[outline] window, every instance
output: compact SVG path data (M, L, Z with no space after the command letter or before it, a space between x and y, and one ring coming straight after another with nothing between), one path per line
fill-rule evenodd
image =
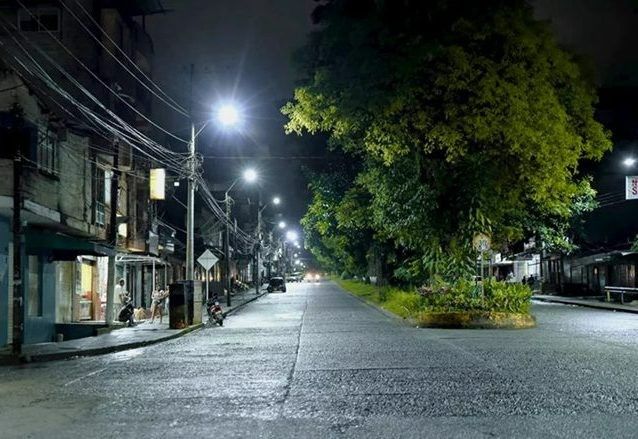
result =
M45 31L58 32L60 29L60 11L58 8L48 7L46 8L42 7L29 10L29 11L22 9L18 11L18 27L20 31L27 32L47 32Z
M111 206L111 190L113 174L113 171L108 170L104 170L104 201L107 206Z
M51 174L55 174L57 170L56 163L57 135L49 129L38 131L37 158L37 163L38 169Z
M103 226L106 224L106 213L105 206L110 206L111 202L111 180L113 173L113 171L103 168L101 164L96 167L95 190L95 224Z
M42 301L40 285L40 265L38 256L32 255L28 255L28 274L27 297L27 314L30 316L42 316Z

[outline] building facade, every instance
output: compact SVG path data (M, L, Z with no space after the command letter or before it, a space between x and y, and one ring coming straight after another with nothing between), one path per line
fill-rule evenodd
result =
M157 2L81 0L70 9L55 1L29 1L28 10L11 2L0 8L0 18L3 25L0 36L5 48L0 55L0 347L10 344L13 337L14 293L22 300L23 343L34 343L84 335L94 335L95 329L105 323L109 257L116 262L115 277L125 279L138 304L148 306L152 286L174 280L173 270L167 259L172 252L169 230L162 230L155 219L157 209L149 199L148 173L153 163L136 155L131 144L123 139L101 135L65 108L64 99L45 81L35 80L26 73L16 58L32 66L36 57L57 86L86 104L86 97L61 71L66 72L102 103L139 132L148 134L149 126L145 116L151 113L151 94L120 64L125 54L130 61L128 69L136 68L150 77L153 51L152 42L143 28L143 15L157 12ZM13 232L16 202L20 207L20 233ZM14 244L18 238L21 264L14 264ZM22 281L20 288L14 288L15 269L19 269ZM138 256L134 264L125 259L130 253ZM86 25L93 33L95 40L87 32ZM110 55L117 52L120 62ZM164 270L148 269L156 265Z

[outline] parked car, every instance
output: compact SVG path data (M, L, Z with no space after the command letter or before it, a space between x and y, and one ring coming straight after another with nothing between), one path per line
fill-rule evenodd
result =
M281 277L272 277L269 281L269 283L267 289L268 292L271 293L274 291L280 291L285 293L286 291L286 286L283 278Z
M287 276L287 280L290 282L301 282L303 278L303 274L301 273L292 273L291 275Z

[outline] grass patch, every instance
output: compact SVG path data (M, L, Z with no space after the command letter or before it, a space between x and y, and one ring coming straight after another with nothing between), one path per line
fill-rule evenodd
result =
M529 315L532 292L528 286L519 284L507 283L488 280L481 287L470 281L461 281L451 284L439 282L429 287L412 290L402 290L391 286L381 287L357 281L336 278L335 281L345 290L401 317L417 319L428 313L501 313L518 314L524 316Z
M397 288L387 286L383 287L378 287L374 285L352 280L346 280L335 278L335 282L344 289L353 294L377 305L403 318L407 318L416 316L420 309L421 296L418 293L401 290Z

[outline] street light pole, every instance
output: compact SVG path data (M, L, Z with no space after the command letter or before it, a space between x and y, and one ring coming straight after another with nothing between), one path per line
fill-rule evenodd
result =
M261 275L260 266L261 239L261 220L262 216L261 199L261 191L262 190L258 189L258 200L257 207L258 205L257 228L257 232L256 255L256 270L255 293L259 295L260 289L260 279Z
M224 248L224 257L225 261L224 268L224 283L226 288L227 306L230 307L231 305L231 289L232 287L230 279L230 261L229 238L230 230L229 226L230 220L230 198L228 192L230 191L226 191L225 196L226 218L225 225Z
M188 169L189 173L188 184L187 215L186 221L187 231L186 260L186 280L194 281L194 218L195 180L195 171L196 167L195 158L195 139L196 139L194 123L191 122L191 139L189 143L189 152Z

